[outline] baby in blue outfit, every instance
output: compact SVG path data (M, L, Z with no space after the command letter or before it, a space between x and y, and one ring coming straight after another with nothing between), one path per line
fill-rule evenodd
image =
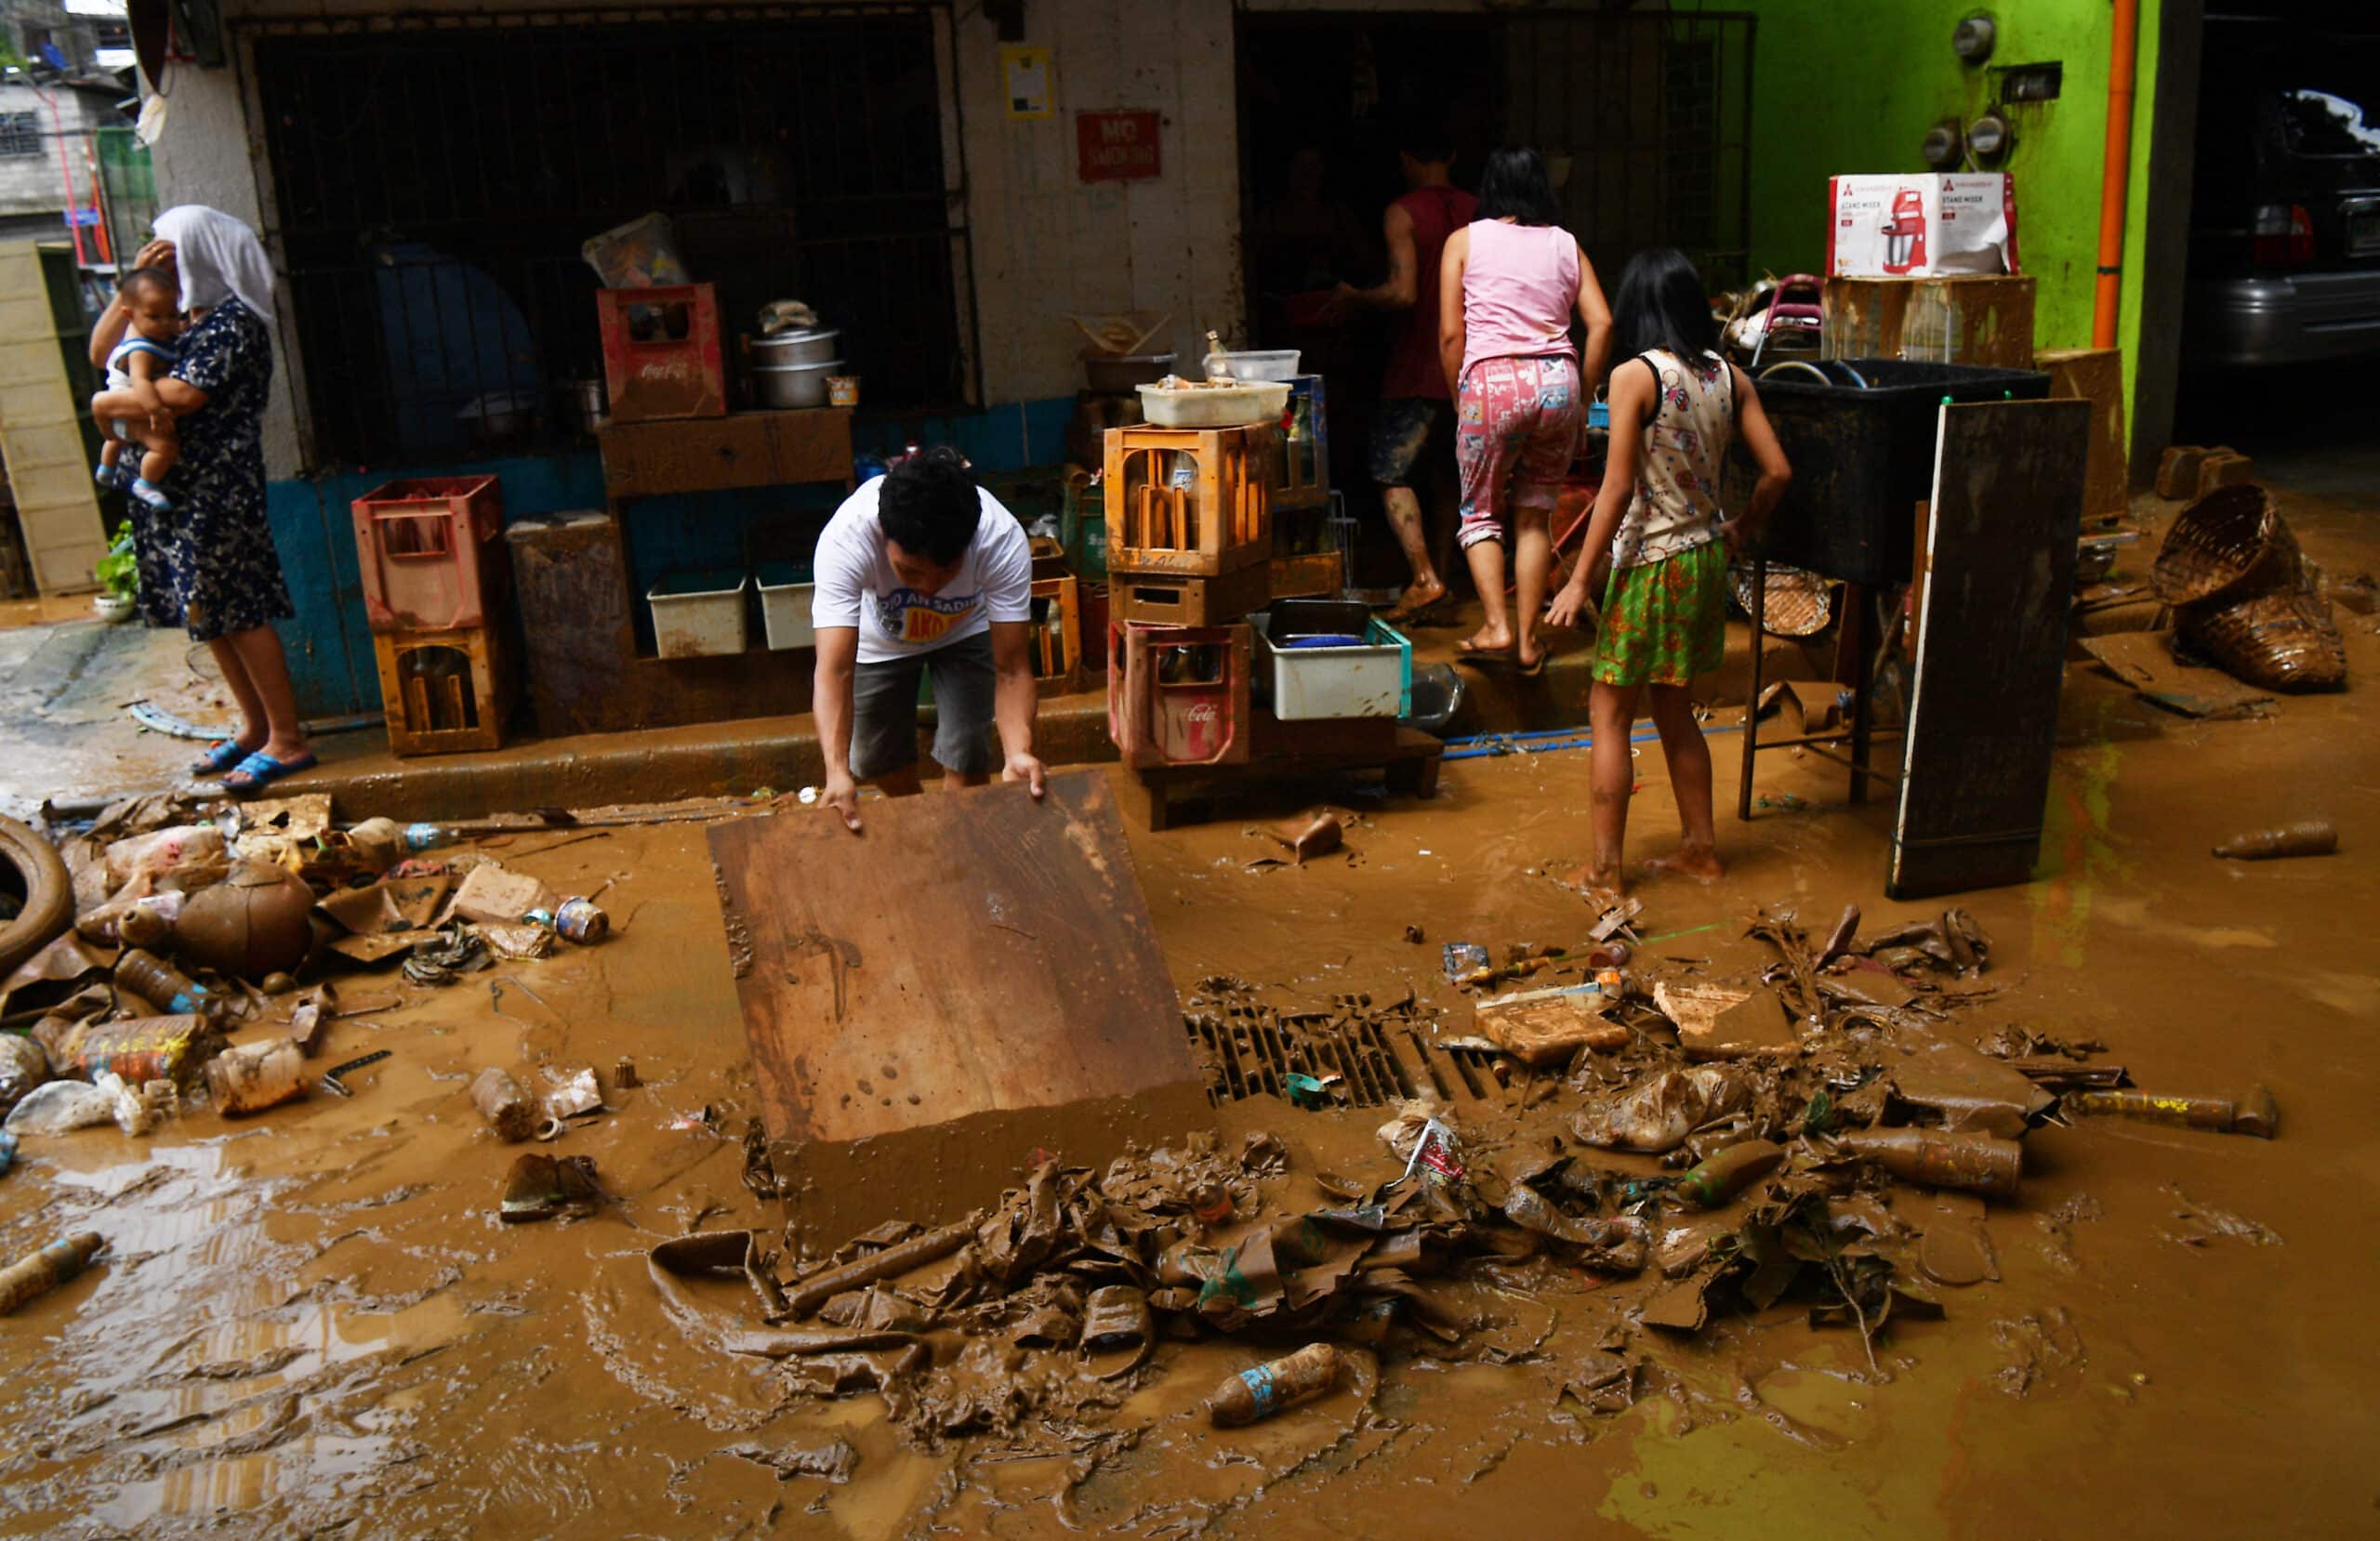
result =
M107 360L107 389L93 397L92 413L106 441L94 478L102 488L122 488L154 510L166 511L173 506L160 484L178 458L178 428L154 388L180 362L177 340L185 327L176 277L158 268L139 268L122 276L118 286L130 312L129 329ZM127 443L144 451L136 475L120 464Z

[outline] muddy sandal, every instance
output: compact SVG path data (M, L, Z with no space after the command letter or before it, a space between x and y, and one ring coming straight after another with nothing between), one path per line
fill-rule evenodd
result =
M239 764L250 753L231 738L216 743L190 766L189 774L201 777L222 774Z
M279 761L258 750L248 755L224 778L223 789L234 797L251 797L280 778L315 767L318 758L311 750L287 761Z
M1081 1324L1080 1346L1085 1370L1096 1378L1112 1378L1130 1372L1144 1363L1154 1347L1154 1323L1144 1292L1130 1285L1109 1285L1093 1291L1086 1302Z

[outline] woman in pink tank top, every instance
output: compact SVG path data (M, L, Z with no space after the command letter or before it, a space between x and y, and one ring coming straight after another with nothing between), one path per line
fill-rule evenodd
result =
M1482 172L1476 220L1448 238L1441 262L1440 353L1457 408L1457 449L1461 492L1459 537L1485 611L1485 625L1457 651L1472 660L1511 657L1527 676L1540 672L1545 657L1536 631L1553 562L1549 516L1578 446L1588 395L1603 375L1612 318L1593 270L1575 238L1562 227L1543 163L1533 148L1491 152ZM1506 544L1513 547L1517 627L1506 608ZM1587 339L1583 372L1569 337L1573 315L1584 325Z

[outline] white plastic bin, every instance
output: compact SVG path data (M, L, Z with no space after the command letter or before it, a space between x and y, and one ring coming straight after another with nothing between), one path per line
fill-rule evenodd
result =
M648 593L658 654L664 660L742 653L747 646L747 593L750 586L749 578L731 571L716 570L666 574Z
M1258 382L1288 382L1298 376L1302 352L1297 349L1276 350L1221 351L1209 353L1202 362L1211 377L1219 367L1223 376L1240 381Z
M1254 636L1256 682L1269 685L1273 715L1281 721L1368 718L1403 718L1410 714L1411 648L1408 639L1377 618L1366 621L1361 644L1296 648L1274 646L1271 634L1274 617L1264 611L1250 614Z
M1156 427L1191 428L1227 428L1263 423L1276 423L1286 409L1291 387L1287 383L1244 382L1231 386L1197 386L1170 389L1152 385L1141 385L1139 391L1146 422Z
M813 606L814 584L809 569L788 563L761 566L757 574L766 644L772 652L814 646Z

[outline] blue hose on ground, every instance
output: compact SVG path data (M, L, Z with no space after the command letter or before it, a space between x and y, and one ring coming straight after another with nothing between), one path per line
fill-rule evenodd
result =
M1592 746L1592 738L1573 729L1501 735L1480 735L1461 740L1450 740L1441 760L1448 761L1524 752L1535 755ZM1740 724L1705 724L1702 729L1706 736L1740 731ZM1631 735L1631 744L1658 741L1658 729L1649 728Z

